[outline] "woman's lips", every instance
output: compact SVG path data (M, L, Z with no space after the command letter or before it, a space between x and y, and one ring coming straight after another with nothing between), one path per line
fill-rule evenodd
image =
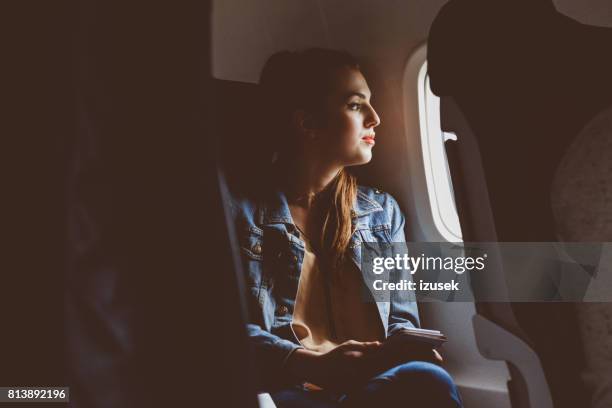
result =
M361 139L365 142L365 143L373 145L375 144L375 137L373 136L366 136Z

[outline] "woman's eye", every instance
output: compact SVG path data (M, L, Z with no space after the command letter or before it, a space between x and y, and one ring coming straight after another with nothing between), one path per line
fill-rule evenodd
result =
M361 104L357 103L349 103L348 106L350 110L354 110L356 111L361 109Z

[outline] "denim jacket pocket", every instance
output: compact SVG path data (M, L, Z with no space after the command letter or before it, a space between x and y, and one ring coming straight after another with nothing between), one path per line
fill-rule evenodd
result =
M265 251L263 235L263 231L255 227L250 227L240 235L240 249L243 265L247 274L247 280L246 285L249 287L260 289L265 282L263 275L264 268L263 264L265 257Z
M382 224L380 225L370 226L366 228L361 228L356 231L360 238L361 242L370 243L390 243L391 241L390 225L386 224Z

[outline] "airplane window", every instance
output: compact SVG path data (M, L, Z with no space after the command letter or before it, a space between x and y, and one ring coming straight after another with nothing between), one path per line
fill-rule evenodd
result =
M462 234L454 198L454 192L445 149L445 142L456 141L457 137L453 133L443 132L441 128L440 111L440 99L431 91L427 71L427 62L424 62L419 72L417 81L419 122L422 151L427 189L434 224L439 233L449 242L462 242Z

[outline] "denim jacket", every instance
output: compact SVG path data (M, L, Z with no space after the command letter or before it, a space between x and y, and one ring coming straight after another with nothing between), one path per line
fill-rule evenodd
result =
M262 385L268 388L286 382L287 376L283 371L284 362L292 352L301 347L291 328L292 314L305 250L304 245L294 225L285 195L277 191L259 200L243 198L232 200L231 214L235 223L245 275L250 317L247 326L247 332L253 347L256 365L261 374ZM349 247L351 261L361 269L361 242L405 242L404 227L404 217L396 201L391 195L369 187L359 186L356 200L352 214L355 227ZM391 293L389 302L377 302L378 312L387 338L400 328L420 326L416 302L403 299L400 293ZM410 272L400 271L401 279L410 279Z

